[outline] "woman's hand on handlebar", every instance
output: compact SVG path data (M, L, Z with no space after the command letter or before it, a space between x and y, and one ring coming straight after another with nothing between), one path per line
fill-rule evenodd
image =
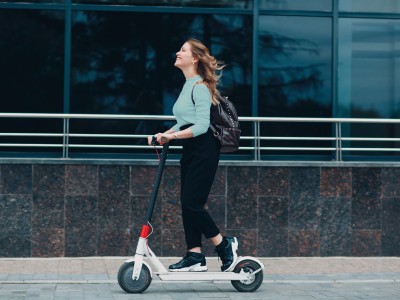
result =
M168 142L172 139L173 139L173 135L172 134L162 133L158 133L152 136L148 136L148 145L154 145L154 142L156 142L160 145L162 145Z

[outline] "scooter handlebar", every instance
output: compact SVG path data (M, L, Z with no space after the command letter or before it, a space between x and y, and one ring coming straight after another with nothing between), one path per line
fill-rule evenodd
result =
M158 144L157 141L157 137L158 136L154 135L153 134L151 143L154 147L155 146ZM162 136L161 139L161 141L165 143L167 142L167 138L164 136Z

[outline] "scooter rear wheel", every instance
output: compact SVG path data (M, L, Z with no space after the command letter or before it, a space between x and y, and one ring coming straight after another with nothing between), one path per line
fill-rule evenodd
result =
M133 280L132 277L134 265L134 262L126 262L119 268L118 275L118 282L120 286L125 292L130 293L142 293L148 288L151 283L152 279L150 271L147 266L143 263L139 278L138 280Z
M251 276L248 280L232 280L231 282L234 288L240 292L253 292L257 290L261 285L263 281L263 272L262 270ZM252 260L244 260L237 264L232 272L239 273L243 270L243 272L251 274L261 268L261 267L258 263Z

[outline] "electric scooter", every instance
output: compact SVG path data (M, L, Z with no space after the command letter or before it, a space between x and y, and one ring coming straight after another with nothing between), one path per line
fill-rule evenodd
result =
M172 272L168 271L152 251L148 244L148 238L151 234L153 229L150 223L154 208L169 147L169 142L163 145L162 153L159 164L144 224L142 226L139 239L134 257L124 262L119 269L118 274L118 283L123 290L128 293L143 293L150 285L154 274L158 276L162 281L230 281L235 289L240 292L254 292L260 287L263 281L263 273L264 267L263 263L256 258L248 256L243 257L239 256L235 262L232 271L228 272ZM154 136L151 144L155 145L156 141ZM146 257L149 263L143 259Z

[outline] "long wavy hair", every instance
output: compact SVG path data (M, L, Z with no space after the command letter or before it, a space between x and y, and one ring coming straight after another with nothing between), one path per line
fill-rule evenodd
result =
M218 98L220 94L217 88L218 81L222 76L222 70L226 66L222 61L218 61L216 58L211 55L209 50L202 42L198 40L193 38L189 38L186 42L190 44L193 57L198 59L198 73L203 79L204 84L207 86L210 91L213 105L219 104Z

